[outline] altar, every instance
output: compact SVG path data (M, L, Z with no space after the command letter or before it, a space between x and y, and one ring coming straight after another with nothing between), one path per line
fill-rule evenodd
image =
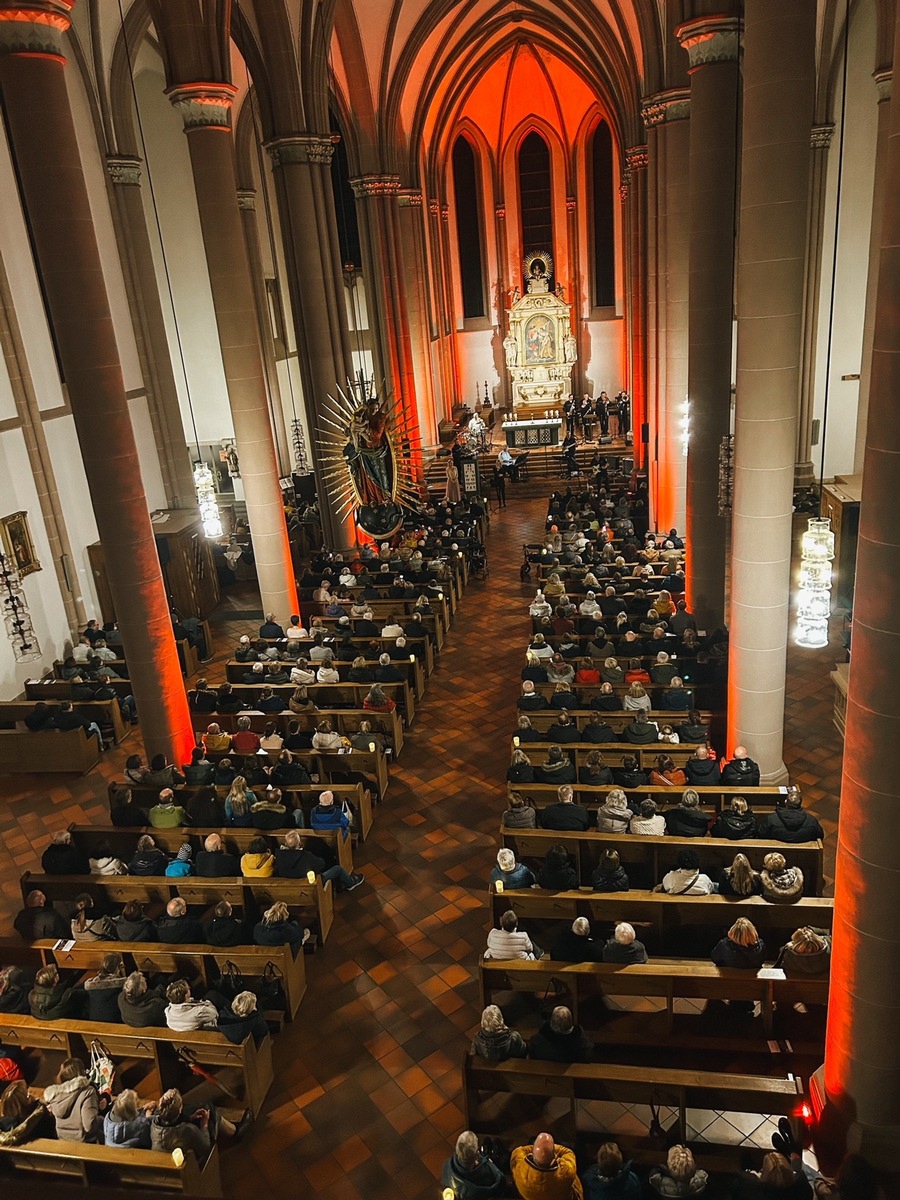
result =
M516 287L514 303L507 309L508 331L503 343L508 370L512 380L513 408L527 410L516 415L537 417L550 408L560 409L572 390L572 370L577 357L577 344L571 328L571 308L562 298L562 288L551 293L549 286L553 260L547 252L533 252L526 257L526 295L520 296Z
M555 446L560 445L560 432L563 420L559 417L541 418L532 419L516 419L504 421L502 427L506 437L507 446L513 448L525 448Z

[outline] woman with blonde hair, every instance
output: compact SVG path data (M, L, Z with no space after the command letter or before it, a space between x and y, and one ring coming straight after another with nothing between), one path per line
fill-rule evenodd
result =
M795 930L789 943L782 947L775 964L781 967L789 978L817 977L828 976L830 970L831 936L827 930L806 926Z
M733 796L728 809L719 813L711 832L713 837L739 840L757 837L757 831L756 820L745 798L741 796Z
M225 816L227 824L238 827L248 827L252 825L250 810L256 798L253 792L247 790L246 778L242 775L237 775L233 781L229 792L225 800Z
M512 752L509 767L507 771L507 782L511 784L531 783L535 781L534 769L530 759L521 749L515 748Z
M662 589L659 593L654 602L652 607L660 618L667 619L675 614L676 607L668 590Z
M655 1168L651 1171L649 1178L650 1185L657 1194L664 1197L685 1197L701 1195L705 1192L708 1180L707 1173L696 1166L691 1150L684 1145L678 1144L671 1147L668 1152L666 1165Z
M759 875L752 867L747 857L742 853L737 853L734 858L732 865L723 869L719 874L719 890L721 894L739 897L747 897L760 894L760 882Z
M0 1130L3 1145L20 1145L35 1138L44 1137L53 1138L55 1134L54 1121L47 1108L35 1097L30 1094L26 1081L22 1079L8 1084L0 1096Z
M772 852L765 856L760 874L761 892L766 900L776 903L793 903L800 899L803 893L803 874L799 868L788 866L783 855L778 852Z
M600 672L593 659L589 657L585 657L580 660L575 677L575 685L596 686L600 684Z
M511 1058L525 1058L527 1053L527 1045L519 1033L508 1028L499 1007L495 1005L488 1005L483 1011L479 1030L473 1039L471 1051L473 1055L492 1062L501 1062Z
M625 711L640 711L649 712L652 707L651 701L645 689L641 683L635 682L630 685L623 701L623 707Z
M624 680L624 673L620 667L616 658L610 657L605 660L601 673L602 682L611 684L622 683Z
M104 1119L103 1132L105 1145L126 1148L150 1149L151 1136L150 1132L151 1124L150 1115L156 1107L155 1101L149 1101L142 1104L136 1092L132 1089L124 1089L116 1098Z
M714 964L720 967L732 967L757 971L762 966L765 956L765 946L755 927L749 919L740 916L734 923L726 935L712 950L711 957Z
M287 944L295 949L300 947L309 939L311 931L302 927L299 923L291 919L288 907L284 902L277 902L268 909L254 928L254 942L258 945L278 946Z

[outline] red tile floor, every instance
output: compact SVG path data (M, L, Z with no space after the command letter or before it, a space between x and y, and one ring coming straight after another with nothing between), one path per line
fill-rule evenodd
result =
M330 942L307 961L309 986L297 1023L286 1027L276 1043L276 1080L250 1139L224 1156L223 1173L228 1197L255 1198L267 1184L281 1194L322 1196L334 1200L422 1200L436 1196L440 1167L462 1125L459 1066L480 1015L474 970L488 928L485 882L494 858L510 732L526 631L525 600L533 590L518 579L522 542L539 536L545 510L543 501L515 500L493 519L489 545L490 579L471 582L392 779L390 791L358 860L367 882L350 896L340 896ZM137 734L87 778L29 776L0 780L0 884L6 928L19 905L18 877L35 866L51 832L69 823L105 819L107 783L119 773L125 753L141 749ZM831 721L832 686L827 676L837 653L790 651L785 761L830 832L836 823L841 753ZM251 623L238 620L214 625L218 660Z

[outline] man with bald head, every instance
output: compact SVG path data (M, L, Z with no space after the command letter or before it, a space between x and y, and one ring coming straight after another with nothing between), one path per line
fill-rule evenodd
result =
M722 763L721 774L721 782L729 786L748 787L758 787L760 783L760 770L758 764L750 758L746 747L740 745L735 747L732 760Z
M533 1146L520 1146L513 1150L511 1158L511 1174L522 1200L583 1200L582 1186L577 1174L576 1158L572 1150L556 1144L551 1133L543 1132L536 1137Z

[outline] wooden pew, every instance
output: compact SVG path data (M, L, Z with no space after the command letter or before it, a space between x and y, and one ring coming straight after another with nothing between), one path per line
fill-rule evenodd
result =
M421 661L413 654L403 659L392 659L392 664L405 674L406 680L416 699L421 697L423 685L419 683L423 673ZM225 664L226 680L234 684L240 683L244 675L252 669L252 664L230 659ZM341 676L342 682L347 682L346 676L352 666L352 662L334 659L332 664ZM282 667L287 673L297 664L296 660L282 657L278 660L269 660L275 665ZM366 666L373 671L380 665L377 659L366 659Z
M434 671L434 650L429 639L424 641L408 640L408 645L415 660L414 668L415 674L415 693L418 700L424 696L425 679ZM368 637L352 637L351 642L358 647L360 655L374 645L379 646L379 653L388 652L394 647L397 638ZM315 643L312 638L296 639L306 657ZM283 643L283 639L265 639L270 646L280 647ZM333 638L328 636L323 645L333 648L335 643ZM414 652L421 646L425 646L425 652L422 656ZM238 663L244 670L248 670L251 664ZM294 665L294 660L280 660L285 662Z
M482 1007L496 1002L495 997L500 992L522 992L544 997L556 988L559 1002L570 1008L577 1023L582 1023L582 1008L587 1001L608 996L635 996L659 998L665 1005L659 1012L632 1014L641 1044L653 1039L656 1044L671 1047L678 1022L678 1045L684 1048L688 1030L698 1049L712 1050L722 1043L721 1030L703 1014L694 1014L699 1020L685 1020L686 1013L676 1014L676 1001L684 999L710 1001L749 1001L761 1004L762 1028L756 1031L767 1039L772 1038L776 1005L790 1009L795 1002L818 1006L827 1005L828 979L788 979L781 969L768 966L755 971L716 967L712 963L679 959L654 958L645 964L623 964L571 963L543 959L536 961L479 960L479 973ZM605 1022L587 1026L594 1040L619 1040L622 1033L614 1028L604 1029ZM740 1041L746 1041L753 1030L746 1031Z
M399 708L388 713L372 712L362 709L333 709L321 708L302 714L287 712L271 714L249 709L236 714L211 714L210 718L225 731L231 733L236 732L238 720L243 717L249 717L253 731L261 734L269 723L274 723L280 732L285 736L291 722L296 720L301 730L313 732L320 721L327 717L336 731L348 737L358 732L362 721L370 721L374 732L380 733L391 747L395 757L399 757L404 743L404 723ZM194 725L201 725L208 714L193 713ZM199 741L205 731L205 726L195 729L195 737ZM269 757L276 757L273 751Z
M710 818L729 807L731 799L738 794L745 797L753 812L760 814L773 811L779 797L787 793L786 787L763 787L744 789L718 786L698 786L693 789L699 794L703 811L709 808ZM534 783L508 784L508 792L516 792L523 796L539 811L557 802L559 788L553 784ZM653 798L661 810L678 803L685 789L648 785L623 790L629 799ZM617 785L592 786L572 783L575 802L583 805L593 812L605 802L606 795ZM621 765L621 759L603 756L613 766ZM643 769L650 769L648 763Z
M46 1180L45 1185L54 1196L61 1185L71 1183L96 1190L99 1185L114 1185L117 1196L134 1190L134 1195L181 1194L189 1198L217 1198L223 1196L218 1148L214 1145L204 1164L199 1166L192 1152L165 1152L60 1141L40 1138L19 1146L0 1146L0 1170L5 1175L11 1173L14 1180L7 1183L10 1195L18 1195L17 1185L26 1179ZM99 1194L110 1195L103 1186Z
M0 774L44 773L49 772L87 774L99 761L101 754L100 742L93 734L88 735L82 727L69 731L52 730L36 732L25 729L0 729Z
M660 750L660 743L640 744L616 743L596 744L585 742L570 742L561 744L562 751L580 768L585 765L588 755L594 751L600 751L606 765L613 767L621 766L625 756L630 754L637 758L641 769L648 771L655 768L660 752L669 754L676 766L682 768L698 749L698 744L686 743L666 746L665 752ZM535 767L546 760L549 749L556 743L547 742L529 742L519 746L525 753ZM669 791L677 795L682 791L682 787L670 787ZM735 790L734 794L746 794ZM757 790L747 788L747 792Z
M31 890L40 889L50 901L73 901L81 892L104 898L109 905L123 905L131 900L164 907L174 896L181 896L187 904L208 909L223 899L243 910L260 911L279 901L311 917L321 943L326 942L334 917L332 885L319 877L312 884L305 880L232 878L217 879L162 877L43 875L26 871L20 881L23 900Z
M682 849L690 848L700 856L702 870L711 876L717 869L730 866L736 853L745 853L755 870L761 869L765 856L775 850L785 852L790 864L801 868L804 878L804 894L812 896L821 895L824 878L822 841L786 845L762 839L745 839L738 842L719 838L686 838L667 835L659 837L598 832L568 832L545 830L500 828L501 844L513 850L518 860L528 863L535 860L542 861L550 847L562 844L575 859L580 881L587 886L603 852L609 848L617 851L626 870L638 867L641 879L653 886L661 881L664 874L675 866L676 857Z
M126 725L117 701L112 700L102 701L74 701L73 704L90 719L95 721L101 729L112 727L116 744L120 743L130 734L130 726ZM0 702L0 728L14 728L17 722L23 722L34 710L35 704L28 701L14 700ZM46 702L51 709L58 707L59 701L48 697Z

